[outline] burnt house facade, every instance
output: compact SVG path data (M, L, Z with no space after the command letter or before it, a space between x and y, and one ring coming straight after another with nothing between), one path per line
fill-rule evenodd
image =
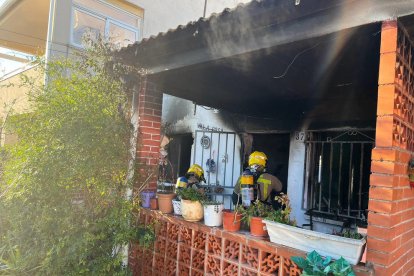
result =
M185 164L200 163L208 173L208 185L223 185L225 193L216 195L225 201L249 153L254 150L264 151L269 157L269 170L281 179L292 202L293 212L298 224L319 231L327 231L349 225L366 226L368 231L367 261L378 275L409 275L414 272L414 192L410 188L407 172L408 163L414 152L414 42L414 3L410 1L309 1L256 1L186 25L122 49L118 54L125 62L150 69L138 90L138 124L144 150L138 149L138 157L149 164L156 163L160 136L161 118L171 125L170 134L176 138L170 153L177 175L185 171Z

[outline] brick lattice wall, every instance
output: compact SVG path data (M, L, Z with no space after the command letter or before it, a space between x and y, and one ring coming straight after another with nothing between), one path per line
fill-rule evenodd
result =
M409 185L407 173L408 162L413 153L414 147L414 48L406 31L397 21L387 21L382 24L380 59L378 97L376 137L376 143L372 156L369 202L367 261L373 264L376 275L414 275L414 192Z
M152 249L141 249L135 246L130 257L130 265L136 275L178 275L182 276L189 275L280 275L300 275L301 271L290 259L291 256L305 256L303 252L271 243L265 240L261 240L242 233L232 233L216 228L208 227L200 223L185 222L181 217L176 217L169 215L163 215L158 212L142 209L140 217L140 223L148 223L156 217L160 222L156 241Z

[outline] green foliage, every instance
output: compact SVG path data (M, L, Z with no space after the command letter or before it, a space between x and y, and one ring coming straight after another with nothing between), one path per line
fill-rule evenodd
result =
M31 88L30 99L33 112L10 119L11 127L18 133L19 143L7 150L7 158L2 160L3 173L0 184L1 229L0 234L0 274L45 275L124 275L128 273L122 262L123 257L122 248L137 236L131 215L138 205L136 201L130 201L125 196L133 181L127 181L131 132L130 117L130 95L120 78L129 71L115 64L108 44L98 43L80 55L71 59L50 61L47 65L39 61L47 80L46 84L36 87L33 80L24 77L22 84Z
M296 222L290 220L290 216L291 210L290 201L287 195L286 195L282 193L280 196L276 196L275 199L280 203L281 207L280 209L270 212L266 218L267 219L271 221L272 221L289 225L296 225Z
M201 192L197 189L193 188L183 188L177 190L177 194L181 199L195 201L199 201L202 203L207 200L207 197Z
M294 263L300 267L303 271L301 275L314 276L332 275L339 276L355 276L352 266L342 257L336 261L332 261L331 257L327 257L324 259L315 251L311 251L313 252L308 253L306 258L295 256L291 258Z
M153 246L154 243L156 238L155 230L155 226L153 225L148 225L144 226L138 226L136 230L136 236L134 240L138 241L138 243L141 248L145 248L147 249Z
M342 232L335 232L332 234L339 236L347 238L356 239L358 239L359 240L364 238L364 236L356 231L354 230L348 229Z
M242 221L243 221L249 225L250 225L250 221L252 217L259 217L264 218L269 216L273 211L273 209L271 205L267 205L260 201L261 200L256 200L255 202L248 207L239 209L242 215Z
M204 205L220 205L223 203L215 200L206 200L201 203Z

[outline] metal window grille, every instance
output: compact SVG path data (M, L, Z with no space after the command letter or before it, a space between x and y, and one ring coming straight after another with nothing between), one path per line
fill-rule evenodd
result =
M237 134L233 132L198 130L195 133L193 149L192 163L196 163L203 167L205 173L207 193L214 200L224 203L224 207L231 210L233 207L231 196L236 182L241 173L240 150L240 141L237 137Z
M309 133L306 143L306 160L304 206L314 216L318 216L334 220L341 221L351 220L354 222L366 222L366 211L368 207L368 200L369 180L371 160L371 152L374 145L374 131L368 131L362 132L353 130L342 132L315 132Z

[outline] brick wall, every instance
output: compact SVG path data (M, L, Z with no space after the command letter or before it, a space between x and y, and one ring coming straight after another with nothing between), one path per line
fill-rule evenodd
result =
M136 160L140 167L139 174L137 179L138 185L145 181L149 177L149 183L148 187L154 189L156 188L156 178L158 170L159 148L160 150L161 130L162 93L157 90L155 85L144 78L141 82L141 86L139 91L138 106L138 113L139 117L138 122L138 130L137 153Z
M387 21L382 24L380 59L378 97L376 136L376 144L373 150L372 155L369 201L367 261L373 264L376 275L414 275L414 192L409 185L407 173L407 166L414 149L414 55L414 48L404 28L395 21Z

